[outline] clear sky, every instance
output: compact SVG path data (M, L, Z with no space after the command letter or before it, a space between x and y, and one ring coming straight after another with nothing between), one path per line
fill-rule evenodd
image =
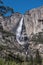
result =
M19 12L23 14L24 13L26 13L24 12L33 8L37 8L38 7L43 6L43 0L2 0L4 3L4 5L9 6L13 8L14 8L15 13L16 12Z

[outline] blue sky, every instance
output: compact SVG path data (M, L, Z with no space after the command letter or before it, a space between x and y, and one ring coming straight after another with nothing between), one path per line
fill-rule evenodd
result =
M38 7L43 6L43 0L2 0L4 3L4 5L9 6L13 8L14 8L15 13L16 12L19 12L23 14L24 13L26 13L24 12L33 8L37 8Z

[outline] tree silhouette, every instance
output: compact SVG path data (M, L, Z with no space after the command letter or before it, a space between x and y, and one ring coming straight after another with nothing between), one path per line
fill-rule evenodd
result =
M2 0L0 0L0 4L3 4Z
M36 51L36 56L35 61L36 65L38 65L36 64L42 65L42 59L39 53L38 48Z
M33 57L34 56L30 55L30 63L31 61L30 65L33 65Z
M1 1L3 0L0 0L0 15L4 15L3 16L9 12L11 12L11 14L15 12L14 11L13 8L6 6L2 5L5 4Z

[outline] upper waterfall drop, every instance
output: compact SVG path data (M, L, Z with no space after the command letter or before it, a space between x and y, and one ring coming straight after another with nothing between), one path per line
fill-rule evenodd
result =
M23 23L23 16L21 19L18 27L16 33L17 36L21 36L21 32Z
M24 20L24 16L22 16L22 17L19 24L17 29L16 32L16 39L19 44L23 45L25 43L24 39L26 35L26 33L23 33L25 29ZM25 32L26 32L26 31L25 30Z
M19 44L21 44L20 40L19 39L21 36L22 27L23 23L23 17L22 17L18 26L16 33L16 39Z

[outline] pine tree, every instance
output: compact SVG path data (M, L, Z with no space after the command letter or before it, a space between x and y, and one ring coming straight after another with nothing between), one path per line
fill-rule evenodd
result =
M11 14L15 12L14 11L13 8L6 6L4 6L4 4L2 0L0 0L0 15L4 15L3 16L9 12L11 12Z
M2 0L0 0L0 4L3 4Z
M33 57L34 56L30 55L30 63L31 61L30 65L33 65Z
M36 53L35 64L37 65L37 64L41 65L42 64L42 60L38 50L37 48Z

